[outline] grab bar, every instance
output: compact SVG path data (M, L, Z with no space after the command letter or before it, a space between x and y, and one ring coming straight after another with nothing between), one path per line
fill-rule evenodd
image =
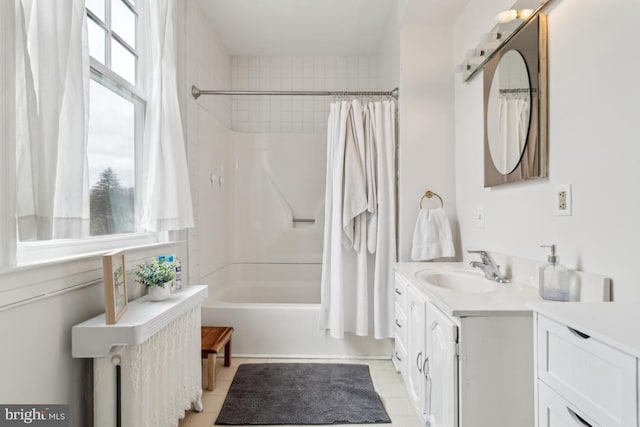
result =
M316 222L316 220L312 218L293 218L292 221L292 226L295 228L299 226L301 224L308 224L309 226L313 226Z

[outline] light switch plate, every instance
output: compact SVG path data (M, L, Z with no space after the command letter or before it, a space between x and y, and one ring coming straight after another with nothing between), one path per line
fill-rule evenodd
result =
M554 197L555 214L559 216L568 216L572 215L572 199L571 184L564 184L556 186Z
M484 208L482 207L477 207L476 209L475 222L477 228L484 228L485 226L485 217Z

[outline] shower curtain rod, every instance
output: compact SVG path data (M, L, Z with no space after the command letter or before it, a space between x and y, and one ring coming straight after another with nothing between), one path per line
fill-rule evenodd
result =
M227 90L201 90L193 84L191 92L193 97L197 99L202 95L272 95L295 96L299 95L310 96L339 96L352 95L357 96L361 95L368 96L390 96L397 100L399 93L399 89L395 88L391 91L267 91Z
M514 88L512 89L499 89L499 93L524 93L535 92L538 90L535 88Z

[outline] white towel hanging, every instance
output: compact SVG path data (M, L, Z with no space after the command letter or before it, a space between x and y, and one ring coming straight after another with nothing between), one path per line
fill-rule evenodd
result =
M412 251L412 260L417 261L431 260L438 258L455 256L455 249L453 243L451 230L447 215L443 208L438 208L434 209L420 209L414 229Z

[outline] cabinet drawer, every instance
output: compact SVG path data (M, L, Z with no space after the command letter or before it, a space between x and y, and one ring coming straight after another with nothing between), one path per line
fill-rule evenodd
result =
M543 382L538 382L538 427L600 427L600 425L591 420L581 411L576 408L548 387Z
M400 339L406 347L407 333L407 323L406 316L397 303L396 303L395 307L394 326L395 333L396 339Z
M395 367L397 372L403 373L403 376L406 369L406 348L403 342L399 338L398 336L395 336L395 344L394 353L392 357L392 361Z
M609 427L637 426L637 410L636 389L637 367L635 358L566 326L537 314L537 348L538 354L537 377L579 409L597 424Z
M406 308L406 294L408 283L404 280L400 274L396 273L395 276L394 290L395 300L396 303L401 309L404 312Z

